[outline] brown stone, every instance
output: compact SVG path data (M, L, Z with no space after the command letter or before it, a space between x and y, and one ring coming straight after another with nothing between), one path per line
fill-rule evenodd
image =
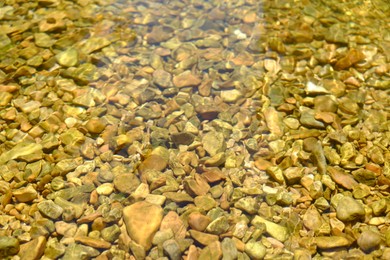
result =
M188 218L188 223L191 228L198 231L204 231L211 221L210 217L204 215L199 212L194 212L190 214Z
M201 244L206 246L214 242L219 240L219 237L216 235L209 234L201 232L194 230L190 229L192 230L189 230L191 237Z
M18 254L21 260L25 260L40 259L44 252L47 240L44 236L40 236L20 246L20 250Z
M170 229L173 231L175 239L179 241L180 240L185 238L186 230L186 228L183 222L177 213L173 211L170 211L163 219L161 223L160 230L165 230Z
M107 249L111 247L111 244L108 242L103 240L90 237L84 236L76 236L75 239L75 241L79 242L85 245L90 246L94 248L98 248Z
M187 70L180 74L173 77L173 83L176 87L180 88L187 87L192 87L197 86L201 83L201 79L197 76L193 74L192 73L191 71Z
M191 177L183 181L184 188L189 195L194 196L206 195L210 188L209 184L207 182L203 177L198 174L195 174L194 178Z
M138 169L141 174L142 174L147 171L150 170L162 171L167 167L168 163L164 158L158 155L154 154L148 156L140 165Z

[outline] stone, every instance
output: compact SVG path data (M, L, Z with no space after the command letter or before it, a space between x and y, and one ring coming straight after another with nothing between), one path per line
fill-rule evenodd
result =
M185 179L183 182L183 184L184 188L189 195L194 196L201 196L206 195L210 188L210 186L204 178L200 175L199 174L195 174L194 177L190 177Z
M211 218L202 214L199 212L192 212L188 217L188 223L191 228L198 231L204 231L211 221Z
M74 243L73 243L66 247L65 253L62 259L65 260L70 260L79 259L90 258L98 256L100 253L98 250L88 246L81 245Z
M28 202L32 201L37 198L38 194L36 190L32 187L34 186L29 185L29 186L15 190L12 191L14 197L20 202Z
M106 122L103 119L99 118L93 118L89 119L85 125L85 126L89 133L94 134L100 134L104 130L106 126Z
M114 185L111 183L105 183L101 185L99 185L96 189L96 190L99 195L105 195L107 196L111 194L114 190Z
M118 239L121 232L120 233L120 229L118 225L114 224L114 225L107 227L101 230L101 236L104 240L112 243L113 242Z
M211 131L204 135L202 139L203 147L211 157L221 152L225 152L226 148L226 142L225 142L223 134L221 132Z
M46 247L44 251L44 256L51 259L56 259L63 255L65 252L66 246L59 242L58 242L57 238L51 238L47 241L46 246Z
M166 240L162 245L164 253L170 258L168 259L176 260L180 260L181 258L181 254L180 247L177 241L173 239L168 239L170 240Z
M194 87L200 85L201 81L201 80L198 76L193 74L191 71L187 70L173 77L173 83L175 87L179 88L190 87Z
M223 216L220 216L212 221L207 227L206 230L208 233L220 235L224 233L229 229L229 225L227 217Z
M185 226L183 221L177 213L173 211L169 211L164 217L161 223L160 230L172 230L174 234L174 238L178 241L185 238L186 234L186 226Z
M172 78L171 74L161 69L158 69L153 72L153 82L159 86L163 88L167 88L172 86Z
M0 236L0 257L4 259L13 255L16 255L19 251L20 246L19 244L19 240L13 237L9 236Z
M364 207L359 202L352 198L347 196L345 196L339 200L336 210L337 218L342 221L353 221L358 220L364 217L366 212L365 211Z
M37 206L39 210L43 215L48 217L52 219L58 219L62 214L64 210L59 206L56 204L51 200L46 200L41 202L37 204Z
M238 251L234 242L232 239L227 237L228 238L224 238L221 244L222 248L223 258L225 260L232 260L237 259Z
M254 259L258 260L259 259L263 259L266 254L266 249L264 245L259 241L249 240L245 245L245 253L251 258L249 259Z
M217 260L222 259L223 254L222 253L221 243L218 241L214 241L204 248L202 250L199 255L198 259L200 260L215 259Z
M153 155L148 156L140 165L138 168L139 172L142 174L147 171L150 170L162 171L167 167L168 163L164 158L159 155L155 154L151 154Z
M196 136L191 133L185 132L181 132L179 133L175 133L171 135L171 139L177 146L180 145L189 145L194 142L195 137Z
M73 48L68 48L68 49L59 53L55 56L57 61L61 66L66 67L72 67L78 64L78 53L77 49Z
M80 242L82 244L95 248L103 249L107 249L111 247L111 245L109 242L99 239L91 237L83 236L77 236L74 238L76 242Z
M137 176L131 173L120 173L122 174L118 174L114 177L113 184L114 182L114 187L120 192L127 194L131 194L140 184L141 183Z
M198 231L191 229L189 232L192 238L201 244L206 246L214 242L219 240L218 236L216 235L209 234Z
M194 202L196 206L197 207L202 210L206 211L206 212L217 206L217 204L215 200L210 196L208 195L204 195L206 196L199 196L195 197Z
M327 237L323 236L319 236L314 238L314 242L317 246L318 248L323 249L331 249L341 247L346 247L350 245L350 241L344 237L338 236L333 236Z
M0 156L0 165L4 164L10 160L16 159L33 154L42 154L42 146L41 144L33 143L27 141L23 141L15 145L12 149L2 153Z
M381 235L377 232L369 230L367 230L362 232L357 240L357 243L358 245L363 251L368 253L369 252L373 250L377 249L382 241Z
M267 220L259 216L255 216L251 222L254 226L259 225L265 224L266 226L266 231L269 235L278 240L282 242L286 241L289 236L289 233L286 227L280 225Z
M155 245L159 245L168 240L174 237L174 233L173 233L172 229L168 228L170 229L166 229L157 231L152 241L152 244Z
M18 254L19 258L23 260L40 259L44 252L46 244L46 238L44 236L40 236L20 246L20 250Z
M145 248L145 250L149 250L152 245L152 240L154 235L157 231L160 226L161 222L163 218L163 209L159 206L147 202L141 201L128 206L123 209L123 218L126 225L127 231L129 236L137 243Z

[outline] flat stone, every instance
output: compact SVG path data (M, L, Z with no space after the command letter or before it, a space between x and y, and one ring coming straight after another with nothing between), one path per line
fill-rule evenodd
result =
M192 230L189 230L191 237L201 244L206 246L214 242L219 240L219 237L216 235L209 234L201 232L194 230L190 229Z
M212 221L207 227L206 230L208 233L220 235L226 232L229 228L229 224L226 216L220 216Z
M19 158L33 154L42 154L42 145L40 144L25 141L15 145L11 150L4 152L0 155L0 165L4 164L10 160Z
M90 258L98 256L100 253L98 250L88 246L80 245L81 244L72 243L66 248L65 253L62 259L65 260L72 260L77 259Z
M187 70L173 77L173 85L179 88L188 87L192 87L200 85L201 81L201 79L197 76L193 74L192 73L191 71Z
M138 168L141 174L147 171L147 170L151 170L162 171L167 167L168 163L164 158L158 155L154 154L148 156L140 165Z
M233 205L237 208L243 210L248 213L251 214L255 214L258 212L259 208L259 204L257 200L255 198L251 197L245 197L240 199Z
M62 208L56 204L51 200L47 200L40 202L37 206L39 210L43 215L48 217L52 219L57 219L61 216L63 212L63 208Z
M114 182L113 180L114 186L118 191L123 193L128 194L132 193L140 184L141 183L137 176L131 173L122 173L124 174L119 174L114 177Z
M154 235L157 231L160 226L161 222L163 218L163 210L161 207L147 202L141 201L128 206L123 209L123 216L129 236L137 243L145 248L145 250L149 250L152 245L152 240Z
M340 247L345 247L350 245L350 244L349 240L344 237L338 236L332 236L328 237L322 236L317 237L313 238L316 245L321 249L330 249Z
M327 171L331 177L333 181L345 188L349 190L351 190L358 185L358 182L354 179L352 175L345 173L344 172L341 168L333 167L329 167L331 166L327 167Z
M168 199L178 203L193 202L194 200L191 196L186 193L180 192L166 192L162 194Z
M78 62L78 53L77 49L73 48L68 48L68 49L59 53L55 56L58 63L62 66L66 67L70 67L75 66Z
M172 86L172 78L171 74L161 69L158 69L153 72L153 82L159 86L163 88L167 88Z
M201 175L197 174L196 173L194 177L186 178L183 182L183 184L184 188L189 195L193 196L197 196L206 195L210 188L209 184L207 182Z
M56 259L63 255L65 252L66 246L59 242L58 242L57 238L49 238L49 239L46 244L46 247L44 253L44 257L46 257L52 259Z
M189 145L194 142L195 137L196 136L191 133L185 132L179 132L181 133L176 133L171 135L171 138L173 142L177 145Z
M337 218L342 221L352 221L360 219L364 217L365 215L365 210L363 206L358 202L354 199L352 197L344 196L344 197L340 199L336 208Z
M224 238L221 244L222 248L223 258L225 260L232 260L237 259L238 251L234 242L232 239L227 237L228 238Z
M100 239L84 236L76 236L75 239L76 242L79 242L85 245L95 248L107 249L111 247L111 244L108 242Z
M196 206L197 207L202 210L206 211L206 212L217 206L217 204L215 200L210 196L209 195L205 195L203 196L199 196L195 197L194 202Z
M111 194L114 190L114 185L111 183L105 183L101 185L96 188L97 193L100 195L105 195L107 196Z

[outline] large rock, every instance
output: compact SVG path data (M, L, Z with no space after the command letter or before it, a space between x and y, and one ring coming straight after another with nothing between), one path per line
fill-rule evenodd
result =
M127 231L130 237L136 242L147 250L151 248L152 244L152 240L154 235L160 227L161 222L163 218L163 209L159 206L149 203L150 202L140 201L128 206L123 209L123 216Z

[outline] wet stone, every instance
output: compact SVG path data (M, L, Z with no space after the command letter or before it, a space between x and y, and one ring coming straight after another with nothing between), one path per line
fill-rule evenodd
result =
M245 253L252 259L263 259L266 253L266 249L264 245L259 241L250 240L250 241L245 244Z
M154 83L163 88L167 88L172 86L172 78L171 74L161 69L158 69L153 72L153 79Z
M202 141L204 149L212 156L216 155L217 153L222 152L226 149L226 142L225 142L223 134L219 132L211 131L210 131L203 136Z
M357 243L361 249L365 252L369 252L379 247L379 246L382 241L381 235L377 232L371 231L372 230L368 230L362 232L357 240Z
M46 238L44 236L40 236L36 238L22 245L21 244L20 250L18 254L19 255L21 259L40 259L44 252L46 244Z
M181 258L181 254L180 247L177 241L173 239L170 239L163 242L162 246L165 254L170 258L168 259L176 260L180 260Z
M33 200L37 198L38 193L37 192L32 186L28 186L28 187L18 189L13 191L13 196L20 202L28 202Z
M212 221L207 227L206 230L208 233L215 234L219 235L225 233L229 228L229 224L226 216L221 216Z
M65 249L66 249L65 245L61 244L56 238L52 238L51 240L50 238L46 244L46 247L44 252L44 256L53 259L55 259L61 256L65 253Z
M194 212L190 214L188 218L188 223L191 228L198 231L204 231L211 221L210 217L204 215L199 212Z
M223 255L223 259L229 260L233 260L238 258L237 257L238 252L236 246L234 242L231 238L224 238L221 244L222 248Z
M57 54L56 57L57 62L62 66L66 67L70 67L75 66L78 62L78 52L77 50L73 48L70 48L66 50Z

